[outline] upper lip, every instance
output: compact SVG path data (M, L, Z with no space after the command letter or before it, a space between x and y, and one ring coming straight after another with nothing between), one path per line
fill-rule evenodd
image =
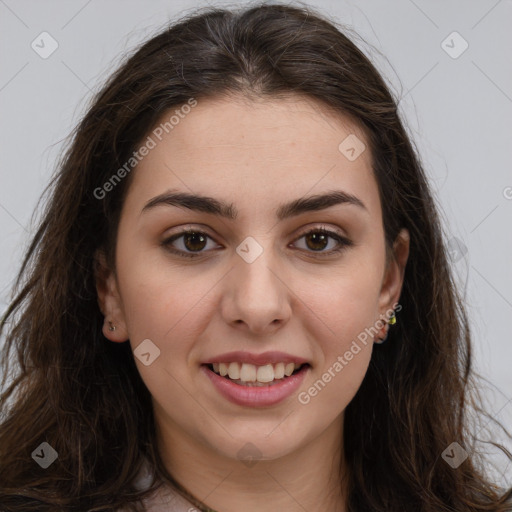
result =
M228 363L235 362L252 364L258 366L269 364L284 363L290 363L303 364L308 362L306 359L279 351L268 351L263 353L257 354L245 351L235 351L214 356L203 362L203 364L222 363Z

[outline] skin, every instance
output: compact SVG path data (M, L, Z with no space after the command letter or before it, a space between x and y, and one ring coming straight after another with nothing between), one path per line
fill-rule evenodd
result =
M349 134L354 134L368 146L363 131L347 117L332 113L313 100L297 96L255 101L232 96L201 100L138 165L123 206L117 238L115 271L106 267L103 255L97 256L104 269L97 278L99 304L105 316L104 334L111 342L129 342L133 349L148 338L161 350L160 356L148 367L135 358L140 375L152 394L160 451L168 470L179 482L214 509L226 511L345 511L345 500L339 484L344 472L342 438L344 410L356 393L367 370L373 347L373 338L356 355L307 405L300 404L296 394L271 407L253 408L236 405L223 398L199 370L201 361L226 352L243 349L255 353L278 350L306 358L312 365L299 392L307 391L347 350L361 332L373 325L398 302L409 249L408 231L402 230L387 261L378 186L371 169L370 149L351 162L337 148ZM141 213L147 201L171 189L210 196L231 203L240 211L235 221L172 206L159 206ZM338 189L357 196L366 207L342 204L277 222L274 214L281 203ZM200 256L194 259L171 254L161 242L189 226L210 236ZM347 237L354 244L328 257L321 257L314 242L303 236L309 228L323 227ZM252 263L245 262L234 249L249 235L263 247L263 253ZM249 441L259 449L261 459L250 467L239 460L237 453ZM184 245L184 237L171 243L175 249L191 252L198 244ZM325 252L338 245L331 238ZM110 332L109 321L117 327Z

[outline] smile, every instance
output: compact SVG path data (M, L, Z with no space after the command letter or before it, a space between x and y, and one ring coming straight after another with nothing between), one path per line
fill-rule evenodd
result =
M278 404L293 395L298 391L311 367L308 363L277 363L258 366L248 363L230 362L232 363L218 363L202 364L199 369L208 379L220 396L237 405L249 407L266 407ZM225 375L221 376L221 369Z
M303 366L302 364L290 362L290 363L279 362L274 364L268 364L260 366L248 363L231 362L229 363L212 363L209 368L218 375L228 378L236 383L240 385L253 386L263 386L271 384L289 377Z

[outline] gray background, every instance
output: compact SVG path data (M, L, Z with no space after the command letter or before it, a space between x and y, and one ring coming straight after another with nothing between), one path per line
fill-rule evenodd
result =
M354 28L372 47L356 41L371 58L401 99L400 107L416 143L440 206L460 287L465 293L475 343L474 364L486 380L483 391L488 410L512 430L512 340L508 323L512 315L512 177L511 166L512 60L509 53L512 46L512 0L466 0L452 1L402 0L383 2L379 0L342 1L312 0L310 4L337 21ZM38 199L53 172L64 141L84 111L91 95L118 64L119 55L133 48L179 14L199 6L236 4L224 2L101 0L0 0L0 110L1 114L0 259L0 310L5 310L14 276L35 224L30 220ZM40 34L45 31L58 42L58 49L45 60L31 48L32 41L42 46ZM512 473L511 466L502 461L501 471ZM460 56L465 40L469 46ZM463 37L449 36L455 31ZM47 38L44 49L51 48Z

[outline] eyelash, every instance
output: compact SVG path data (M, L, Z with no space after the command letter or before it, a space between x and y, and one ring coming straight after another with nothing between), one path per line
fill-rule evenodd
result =
M319 228L313 228L305 232L296 239L296 241L310 234L319 233L330 237L338 242L338 247L327 252L315 251L308 251L320 257L326 257L340 252L353 245L353 242L333 231L321 227ZM203 235L213 240L208 234L202 231L193 229L186 229L168 238L161 243L168 251L181 257L190 258L200 257L205 252L200 252L192 253L174 249L170 245L171 243L187 234L196 234Z

